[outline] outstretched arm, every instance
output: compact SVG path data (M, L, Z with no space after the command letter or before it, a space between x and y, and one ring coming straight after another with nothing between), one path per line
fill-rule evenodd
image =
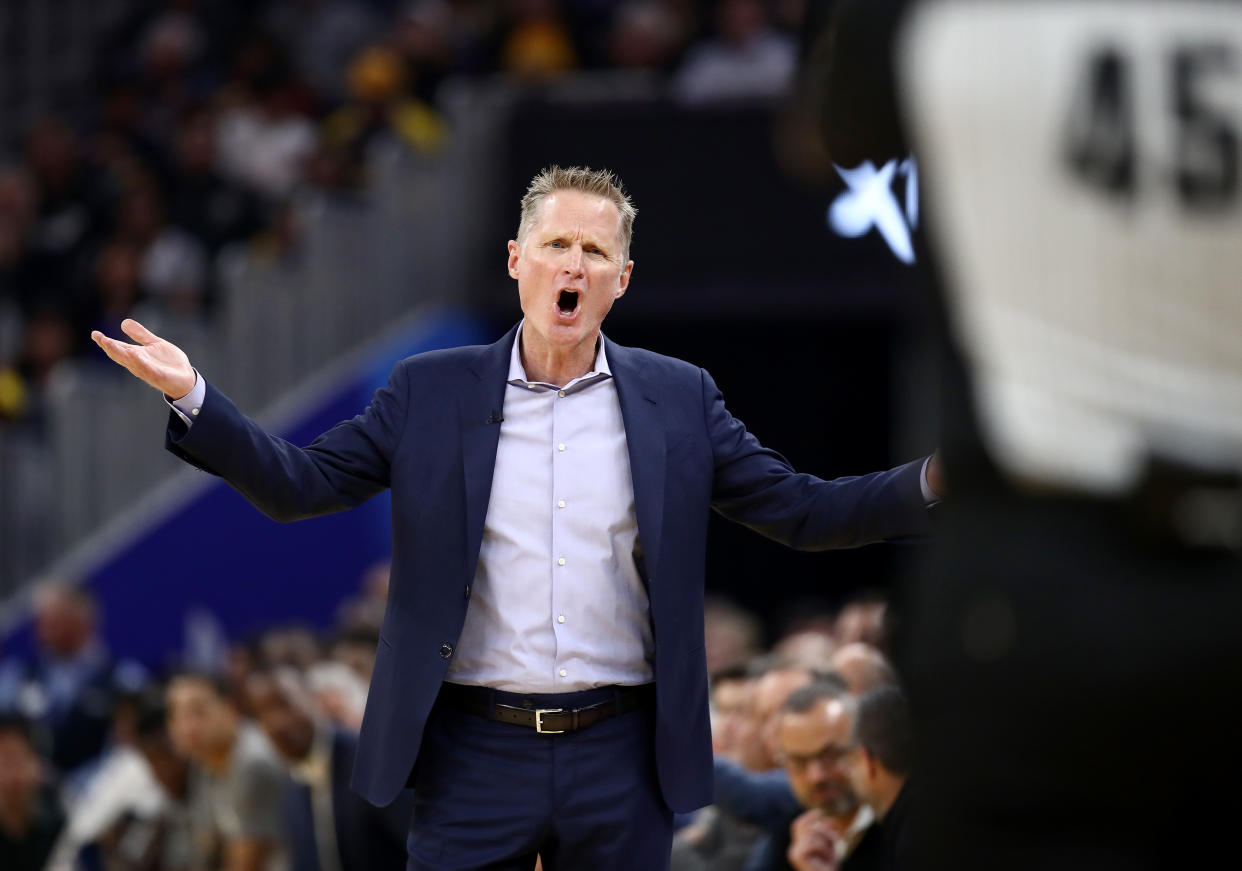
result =
M827 480L796 472L785 458L762 445L725 407L721 393L706 371L702 375L705 421L713 449L714 467L712 507L725 517L749 527L770 538L797 549L812 550L858 546L874 542L926 533L930 530L926 501L920 484L925 460L920 459L886 471ZM940 476L938 459L928 463L928 482L935 492Z
M304 449L269 434L237 410L224 394L205 382L201 412L191 421L179 412L170 416L167 446L177 456L206 471L221 476L266 515L282 522L343 510L362 502L389 486L391 460L405 422L406 388L403 366L397 366L388 385L377 392L371 405L361 414L330 429ZM133 320L125 320L121 328L140 344L132 345L93 332L92 337L110 358L175 402L195 389L198 377L185 354L174 345L158 337Z

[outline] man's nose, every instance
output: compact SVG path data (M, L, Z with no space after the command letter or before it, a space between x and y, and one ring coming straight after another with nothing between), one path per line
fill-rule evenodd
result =
M570 248L568 257L565 263L564 270L567 274L574 276L578 276L582 274L583 250L581 246L575 245Z

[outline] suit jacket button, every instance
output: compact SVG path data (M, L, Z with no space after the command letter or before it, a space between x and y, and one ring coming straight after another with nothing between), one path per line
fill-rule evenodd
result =
M464 591L464 597L469 600L471 593L471 587L467 584Z
M451 644L445 643L441 645L439 653L442 658L449 659L453 654L454 650Z

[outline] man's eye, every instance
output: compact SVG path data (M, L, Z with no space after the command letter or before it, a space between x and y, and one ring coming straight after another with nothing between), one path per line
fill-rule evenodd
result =
M549 242L550 247L563 247L562 243L558 241L554 241L550 243Z

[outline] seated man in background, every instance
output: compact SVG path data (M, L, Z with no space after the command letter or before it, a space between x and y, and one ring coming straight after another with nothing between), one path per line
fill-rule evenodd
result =
M915 866L910 854L908 818L911 791L908 782L915 750L914 733L907 701L898 686L882 685L867 692L856 701L848 700L845 707L854 711L851 746L844 758L845 770L855 793L874 814L875 822L867 828L852 854L842 862L842 834L832 821L811 810L794 823L788 857L795 871L859 871L866 869L885 871L908 871Z
M292 669L281 668L252 674L246 689L252 710L273 746L291 767L292 779L286 786L282 807L290 853L290 871L402 871L406 864L406 836L412 813L413 794L407 789L393 804L377 809L350 790L349 784L357 743L356 734L334 727L324 712L317 708L304 678Z
M790 784L804 812L789 821L780 833L783 837L774 841L771 868L792 869L799 871L826 871L837 866L804 865L795 844L806 827L825 827L833 833L831 859L847 868L870 868L873 844L864 844L864 836L874 820L872 809L862 802L847 773L846 760L851 749L855 715L853 699L832 683L823 682L809 685L793 693L782 707L778 734L783 760Z
M186 672L171 678L167 692L170 733L177 750L194 762L187 801L200 866L231 871L277 871L284 868L285 849L279 804L288 782L288 772L265 736L254 724L242 719L228 685L208 674Z

